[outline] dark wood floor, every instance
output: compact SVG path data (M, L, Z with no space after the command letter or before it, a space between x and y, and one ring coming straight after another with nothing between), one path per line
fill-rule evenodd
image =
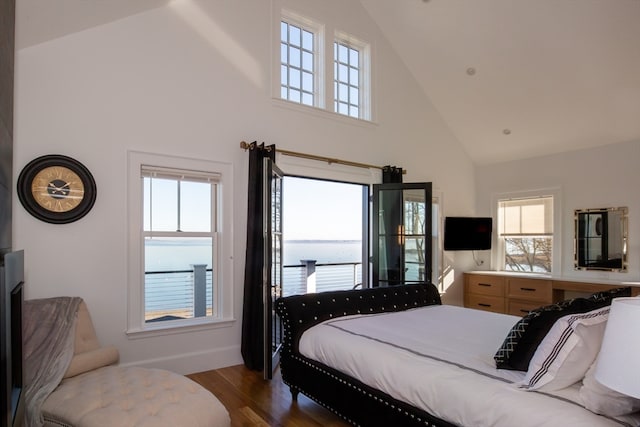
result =
M247 426L274 427L278 426L321 427L345 427L350 425L332 413L301 394L298 397L297 402L293 402L288 388L282 381L278 370L273 380L269 381L263 380L261 373L249 370L242 365L230 367L187 375L193 380L212 392L230 412L232 427Z

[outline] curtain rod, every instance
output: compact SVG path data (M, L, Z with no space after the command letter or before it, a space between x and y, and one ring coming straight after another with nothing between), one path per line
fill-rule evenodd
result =
M383 170L385 167L373 165L334 158L332 158L316 155L303 153L287 150L280 149L276 148L276 152L284 155L319 161L327 162L329 164L338 164L357 167L362 168L371 168ZM240 148L246 150L251 148L251 145L244 141L240 141ZM402 169L402 173L405 174L406 170Z

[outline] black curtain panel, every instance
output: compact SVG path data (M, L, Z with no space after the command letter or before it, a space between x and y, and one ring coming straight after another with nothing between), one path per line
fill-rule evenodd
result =
M401 167L391 166L388 165L383 167L382 172L382 184L393 183L403 183L402 179L403 171Z
M267 146L253 142L249 147L248 205L247 216L247 231L243 306L243 314L241 352L245 366L251 370L262 371L264 367L264 357L263 316L264 310L262 293L264 260L264 245L263 222L264 209L263 204L263 192L264 158L270 158L275 161L276 145Z

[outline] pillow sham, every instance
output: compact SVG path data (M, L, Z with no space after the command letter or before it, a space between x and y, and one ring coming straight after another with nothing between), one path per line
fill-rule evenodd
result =
M580 397L585 408L597 414L609 416L619 416L633 413L640 410L640 399L635 398L615 391L603 385L596 380L594 376L597 359L590 367L585 376L579 392Z
M544 306L534 310L517 322L507 335L503 343L494 356L497 369L528 371L529 363L538 346L555 322L560 318L567 315L588 312L611 304L612 298L631 296L631 287L625 287L594 293L585 298L575 298Z
M574 314L562 317L556 321L538 347L531 360L526 376L518 385L523 389L532 390L552 391L565 388L581 380L595 360L600 349L609 312L610 307L604 307L586 313Z

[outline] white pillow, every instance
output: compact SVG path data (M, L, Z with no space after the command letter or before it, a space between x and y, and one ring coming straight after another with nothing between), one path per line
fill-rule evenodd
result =
M538 347L531 360L526 376L518 385L523 389L551 391L565 388L581 380L597 356L601 345L610 308L609 306L584 313L568 315L557 320Z
M586 374L579 392L582 401L585 408L595 413L614 417L633 413L640 410L640 400L615 391L603 385L596 380L594 376L596 362L594 362L589 369Z

